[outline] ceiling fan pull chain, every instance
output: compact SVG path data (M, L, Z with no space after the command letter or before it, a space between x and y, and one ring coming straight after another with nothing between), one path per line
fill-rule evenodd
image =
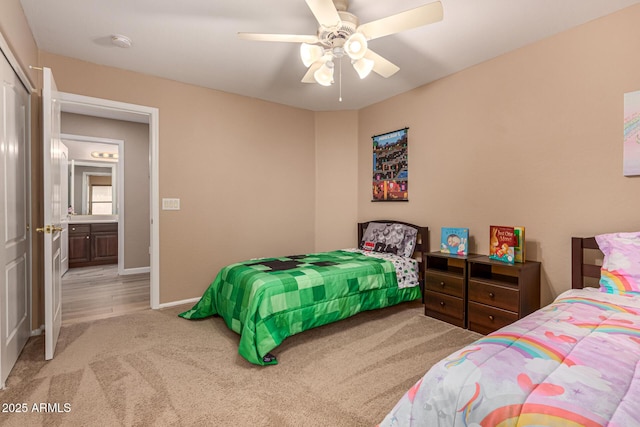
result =
M342 102L342 58L340 58L339 62L340 66L339 73L339 102Z

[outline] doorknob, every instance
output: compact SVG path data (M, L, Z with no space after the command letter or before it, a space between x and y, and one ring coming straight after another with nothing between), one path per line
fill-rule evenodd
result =
M44 227L40 227L36 228L36 232L43 233L51 233L51 226L48 225Z

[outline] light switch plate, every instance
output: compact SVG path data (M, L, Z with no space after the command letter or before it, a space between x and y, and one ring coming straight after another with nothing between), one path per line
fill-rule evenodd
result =
M180 199L176 198L163 198L162 201L162 210L180 210Z

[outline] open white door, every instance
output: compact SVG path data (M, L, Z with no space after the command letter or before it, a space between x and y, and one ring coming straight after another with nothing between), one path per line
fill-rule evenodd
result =
M62 229L61 224L62 213L61 194L61 161L60 136L61 108L57 88L51 70L45 67L43 71L43 88L42 92L43 112L43 146L44 210L44 227L37 230L44 233L45 327L45 360L53 359L55 349L61 326L62 313L61 282L61 263L62 259L61 246Z

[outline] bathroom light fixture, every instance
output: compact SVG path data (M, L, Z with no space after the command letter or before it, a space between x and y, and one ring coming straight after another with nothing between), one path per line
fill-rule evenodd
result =
M93 151L95 152L91 152L91 156L95 158L104 159L114 159L114 160L119 158L118 153L104 152L97 152Z

